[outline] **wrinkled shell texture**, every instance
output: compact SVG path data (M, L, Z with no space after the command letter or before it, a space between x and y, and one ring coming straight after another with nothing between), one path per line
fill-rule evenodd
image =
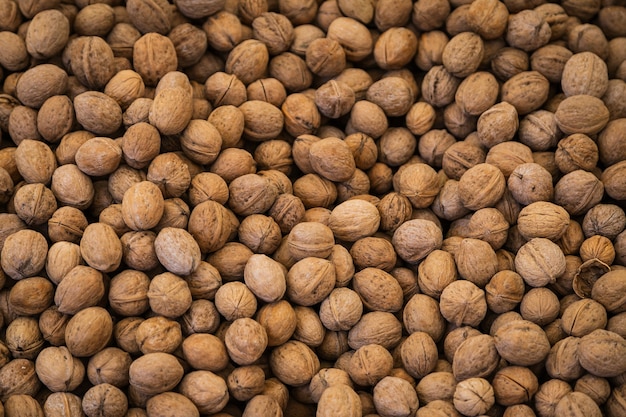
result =
M0 416L221 417L480 417L625 417L626 410L626 1L620 0L179 0L0 0Z

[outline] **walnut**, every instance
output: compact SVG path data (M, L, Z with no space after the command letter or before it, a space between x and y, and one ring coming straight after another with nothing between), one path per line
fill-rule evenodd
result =
M493 377L492 384L496 400L500 405L509 406L530 401L538 389L538 380L536 376L530 369L519 366L506 366L498 371Z
M505 324L496 331L494 335L497 350L501 357L513 365L528 366L538 363L546 358L550 350L550 345L544 331L538 325L523 319L509 322ZM532 345L532 349L527 348Z
M65 342L71 354L78 357L85 357L92 356L101 350L108 344L113 332L113 323L110 314L103 307L87 307L74 315L67 324L65 335Z
M181 380L184 373L183 369L176 357L170 354L159 352L154 353L149 353L139 357L132 362L129 369L130 386L137 390L140 393L147 395L153 395L172 390Z
M480 378L470 378L458 383L455 390L453 401L456 409L465 415L472 416L477 416L483 414L489 410L495 403L494 389L486 379Z

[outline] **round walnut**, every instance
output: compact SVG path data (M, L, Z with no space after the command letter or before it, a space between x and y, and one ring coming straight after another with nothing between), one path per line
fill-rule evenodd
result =
M465 280L458 280L449 284L442 292L440 298L440 305L441 313L445 319L458 326L465 324L469 325L476 326L484 319L487 311L487 304L485 296L485 292L473 283Z
M289 270L287 277L287 285L286 296L293 302L299 305L307 306L311 306L320 302L329 295L335 285L336 279L336 273L334 265L331 261L324 259L312 257L307 257L295 263Z
M44 267L48 250L48 246L44 236L36 231L27 229L23 230L17 230L5 239L0 256L0 260L3 271L10 277L17 280L37 275ZM30 248L26 252L24 248Z
M565 233L569 225L570 219L569 213L565 209L558 205L545 201L538 201L528 205L521 210L517 219L519 232L525 238L529 240L533 238L544 238L556 241L560 239Z
M563 339L554 344L546 360L546 369L549 375L553 378L557 378L568 381L578 379L584 374L584 370L580 365L578 357L579 338L570 336Z
M421 163L405 165L403 170L398 172L394 178L394 183L398 182L396 191L408 198L414 208L425 208L431 205L441 189L441 183L435 170L428 165Z
M457 348L454 354L454 358L452 363L453 373L457 381L478 377L485 378L491 375L496 369L499 363L500 357L496 349L493 337L488 335L479 335L466 338Z
M104 383L108 383L120 387L128 385L128 370L132 361L130 354L119 348L113 347L109 347L99 352L90 359L87 366L87 375L89 379L93 384Z
M302 259L306 257L312 257L327 258L331 253L335 242L333 232L329 227L321 223L315 222L302 222L293 227L287 238L287 244L289 252L296 260Z
M338 415L349 417L357 417L361 414L362 404L360 397L349 385L339 384L326 388L320 397L317 407L317 414L321 417L328 417Z
M243 275L245 283L252 292L260 299L266 302L272 302L277 301L282 298L286 290L286 273L285 269L281 264L262 254L253 254L246 262Z
M35 368L38 377L47 388L54 392L73 390L77 388L82 382L85 375L85 368L82 362L77 358L72 355L66 347L50 347L46 348L39 353L35 362Z
M442 62L447 71L456 77L464 78L476 71L479 66L484 54L484 43L478 34L471 32L462 32L451 38L444 48L442 56Z
M564 65L561 83L562 89L566 96L572 96L580 94L584 94L596 97L602 97L608 88L608 72L606 64L601 58L592 52L585 51L572 55Z
M433 371L437 364L437 349L434 341L427 333L421 332L414 332L405 339L400 346L400 357L403 366L410 375L415 378L422 378Z
M506 366L498 371L494 376L492 382L494 392L497 403L505 406L509 406L529 402L538 390L538 380L535 374L528 368L517 366Z
M577 94L566 98L559 104L555 114L556 122L560 130L567 135L578 133L589 135L593 135L599 132L605 127L609 120L609 111L600 98L585 94Z
M432 221L420 219L416 219L407 221L397 228L393 235L392 242L395 249L399 256L407 262L416 263L424 258L432 251L441 247L443 237L441 229ZM423 239L415 240L413 236L421 236Z
M513 365L528 366L538 363L546 358L550 350L550 344L543 329L536 324L523 319L509 322L503 325L495 332L494 337L496 348L501 357Z
M459 180L459 194L461 201L465 207L471 210L494 206L502 197L506 186L503 173L496 167L490 164L483 163L474 166L463 173Z
M626 366L622 352L626 349L626 345L623 338L617 334L603 329L598 329L581 338L578 351L579 361L583 368L594 375L602 377L612 377L623 373Z
M21 315L38 315L48 308L52 304L54 291L52 283L47 279L40 277L33 277L20 280L10 289L8 297L8 302L11 309L14 313Z
M517 166L510 175L508 181L508 187L513 197L521 204L527 205L539 201L550 201L553 195L552 176L548 170L536 163L525 163Z
M460 276L482 288L488 283L491 278L498 270L498 264L497 255L489 243L478 239L467 238L462 240L454 257L458 270Z
M576 170L565 175L556 183L554 190L554 202L567 210L572 216L583 214L589 209L601 201L604 189L603 183L593 174L589 172L581 170ZM607 189L607 194L611 194ZM604 173L606 176L607 169Z
M556 279L565 272L565 256L559 247L551 241L545 238L533 238L523 245L519 250L515 258L515 266L516 270L522 277L527 284L536 287L542 286L556 282Z
M337 239L350 242L354 242L362 238L373 235L378 229L380 222L380 215L375 205L363 200L349 200L336 206L331 212L329 219L328 225Z
M588 416L599 417L603 415L599 407L593 399L587 395L581 392L572 392L565 395L556 405L554 411L555 415L570 414L578 414Z
M149 301L150 307L154 313L162 315L169 318L176 318L182 316L189 308L192 301L192 297L187 282L183 279L169 272L166 272L153 277L150 283L147 295Z
M470 378L458 383L455 390L453 399L454 407L460 412L468 416L478 416L487 412L495 403L494 389L486 379L480 378Z

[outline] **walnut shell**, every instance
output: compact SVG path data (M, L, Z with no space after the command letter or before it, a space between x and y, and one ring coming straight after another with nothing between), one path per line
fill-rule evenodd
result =
M80 244L81 254L86 263L93 268L102 272L111 272L115 270L120 266L122 258L122 245L120 240L112 227L104 223L97 222L91 224L85 228Z
M257 297L266 302L272 302L277 301L282 298L286 290L286 276L285 269L282 265L263 254L254 254L248 260L245 265L244 274L244 282Z
M487 380L480 378L470 378L459 383L456 387L453 398L454 406L457 410L466 415L476 416L486 413L495 403L494 390Z
M71 391L77 388L82 382L85 375L85 368L82 362L71 354L67 347L62 346L60 347L49 347L42 350L37 357L35 364L35 368L38 377L47 388L54 392L65 391Z
M155 353L149 353L139 357L132 362L129 369L130 385L145 395L153 395L168 391L172 389L179 383L182 378L184 373L183 368L178 361L175 356L165 353L157 352Z
M111 316L104 308L98 307L88 307L75 314L67 324L65 336L65 341L68 349L74 356L81 357L85 357L92 356L96 353L104 348L110 341L113 331L113 324Z
M532 365L538 363L546 358L550 350L550 345L544 331L538 325L526 320L516 320L505 324L495 332L494 338L498 352L502 358L515 365L526 366Z
M488 335L479 335L467 338L457 347L452 364L454 375L457 381L463 380L476 377L485 378L489 376L497 369L500 357L496 348L494 338Z
M311 306L320 302L329 295L336 283L336 278L335 267L331 261L324 259L312 257L307 257L297 262L288 270L286 283L287 285L286 295L291 301L299 305L307 306Z
M51 282L47 279L40 277L32 277L30 278L25 278L17 282L10 290L8 298L8 302L11 308L16 314L23 315L36 315L41 313L49 307L52 303L54 290Z
M521 210L518 217L518 231L527 239L538 238L545 238L556 241L562 237L566 231L569 225L570 219L569 213L562 207L546 201L539 201L530 204Z
M400 355L402 363L407 372L415 378L421 378L433 371L437 363L437 349L435 343L429 335L423 332L415 332L402 342L400 349Z
M35 230L17 230L5 239L0 258L2 269L8 276L16 280L37 275L44 267L48 250L45 237L36 231ZM23 248L30 248L27 252Z
M599 407L591 397L581 392L572 392L565 395L556 405L554 411L556 415L561 415L563 413L575 416L583 416L600 417L602 413Z
M125 415L128 408L128 399L122 390L108 383L103 383L91 387L83 396L82 404L85 414L90 415L96 415L100 413L104 415L117 416Z
M102 273L95 269L87 266L77 265L68 272L59 283L54 294L54 301L61 313L68 314L75 314L85 308L95 306L99 303L105 293L105 287Z
M579 94L568 97L560 103L556 111L555 116L558 127L563 133L568 134L583 133L581 134L593 135L599 132L605 127L609 120L609 112L607 108L599 98L584 94Z
M361 200L348 200L336 206L331 212L328 225L337 239L350 242L354 242L364 237L373 235L378 229L380 222L380 215L376 206L368 202Z
M149 287L147 295L152 311L169 318L176 318L181 316L190 308L192 301L192 297L187 282L183 279L169 272L165 272L152 278Z
M515 266L516 270L522 277L527 284L536 287L544 286L550 283L554 283L559 276L565 272L565 256L558 246L550 240L543 238L533 238L523 245L519 250L515 260Z
M219 376L209 371L194 371L185 375L180 384L180 392L193 402L200 412L205 413L212 413L221 411L229 400L229 392L225 381Z
M324 390L317 405L317 415L321 417L329 417L339 415L350 417L358 417L361 413L362 407L360 397L351 387L341 384L331 386Z
M238 318L232 322L226 331L224 342L230 358L236 363L240 365L250 365L259 359L266 349L268 342L267 334L264 328L257 322L250 318Z
M418 219L407 221L397 228L393 235L392 242L395 249L399 256L404 260L411 263L416 263L427 256L431 252L441 247L443 237L441 229L434 223L428 220ZM414 236L421 236L421 239L414 239Z
M626 345L623 338L615 333L601 329L597 329L581 338L578 350L578 354L580 363L583 368L594 375L602 377L609 377L616 376L624 372L626 367L626 363L622 352L626 349Z
M499 404L507 406L523 403L530 401L538 389L538 380L535 374L529 368L514 366L506 366L498 371L493 377L492 384L496 400Z

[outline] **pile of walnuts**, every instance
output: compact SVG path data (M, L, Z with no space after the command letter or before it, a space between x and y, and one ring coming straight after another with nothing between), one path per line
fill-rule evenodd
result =
M359 0L0 0L0 417L102 416L337 417L537 417L626 416L626 2L619 0Z

